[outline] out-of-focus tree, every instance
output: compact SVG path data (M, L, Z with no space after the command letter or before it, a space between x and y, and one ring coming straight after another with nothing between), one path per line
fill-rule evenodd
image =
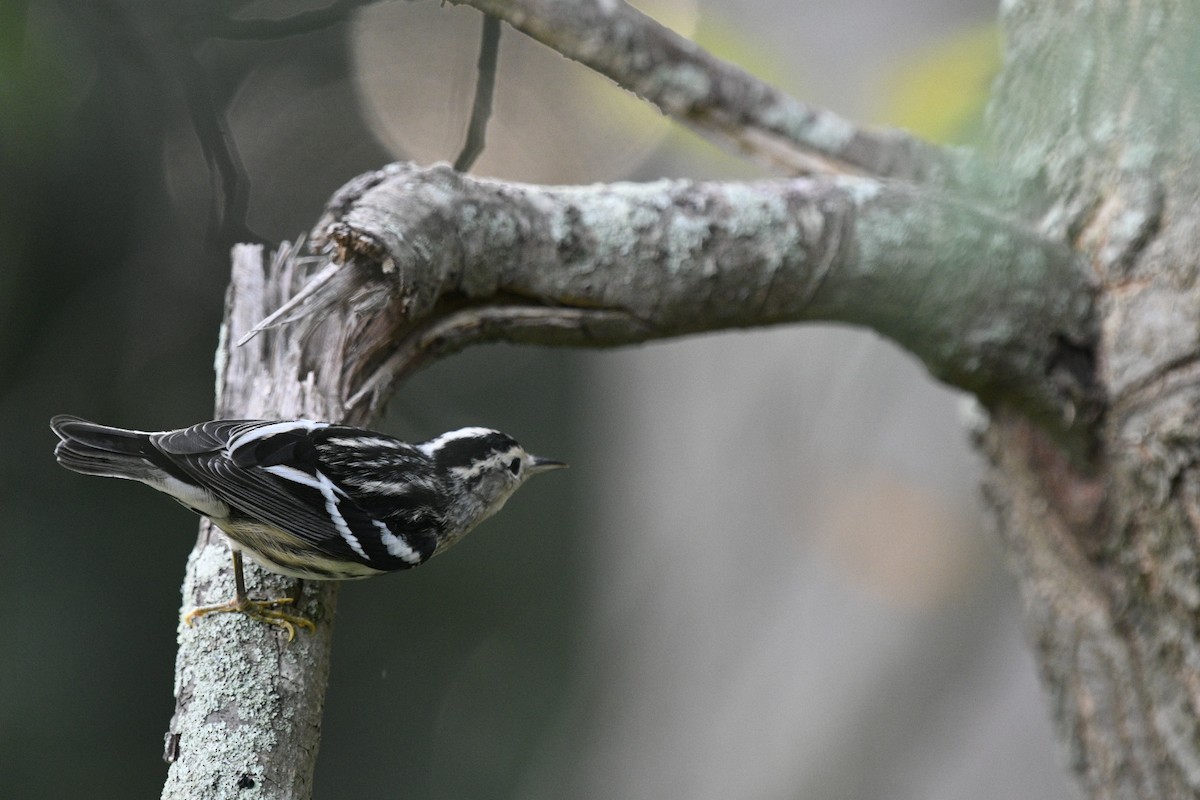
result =
M1187 797L1200 795L1200 645L1193 620L1199 605L1196 350L1200 337L1195 268L1200 106L1195 81L1200 12L1188 5L1009 2L1002 8L1005 56L978 148L939 148L897 131L869 131L781 94L618 3L477 0L471 4L635 92L690 128L787 176L777 181L730 183L677 182L562 189L474 180L449 171L400 165L369 174L340 191L313 232L320 260L301 320L332 309L356 311L336 375L322 375L335 415L367 419L413 369L471 343L496 340L585 346L625 344L701 331L812 320L835 320L867 326L907 347L940 379L975 395L989 415L976 434L992 465L987 491L1018 583L1054 718L1081 784L1092 797ZM195 58L205 37L259 39L280 31L304 36L354 4L335 3L332 9L270 23L197 15L192 25L164 24L155 50L127 51L171 63L178 82L154 88L190 113L177 146L199 148L212 166L218 203L198 214L227 241L254 229L235 149L228 148L214 82L195 81ZM281 758L296 757L285 737L262 749L223 753L207 784L216 794L262 782ZM201 724L270 728L276 721L240 712L270 693L282 676L265 671L247 675L233 699ZM182 638L181 664L195 663L213 649L263 646L199 635ZM291 795L311 782L308 760L279 791ZM311 665L326 663L328 635L308 641ZM156 198L132 197L119 212L153 213ZM159 315L154 292L136 285L129 295ZM150 361L167 346L151 340L139 350ZM10 346L1 355L19 366L23 352ZM152 120L131 120L129 130L143 132ZM81 247L71 268L86 272ZM119 164L108 179L121 186ZM338 152L342 164L362 159Z

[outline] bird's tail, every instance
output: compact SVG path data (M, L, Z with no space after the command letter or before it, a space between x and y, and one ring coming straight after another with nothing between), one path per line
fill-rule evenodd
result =
M147 456L151 449L148 433L100 425L70 415L57 415L50 421L51 428L61 440L54 451L59 464L74 471L89 475L112 477L143 481L160 475L161 471Z

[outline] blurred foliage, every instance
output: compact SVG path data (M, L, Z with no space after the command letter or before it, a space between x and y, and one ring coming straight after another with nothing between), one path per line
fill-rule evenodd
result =
M981 132L983 117L991 83L1001 67L1000 32L994 24L954 33L930 46L921 49L897 64L884 83L882 110L877 121L881 124L902 127L932 141L955 144L963 144L977 141Z

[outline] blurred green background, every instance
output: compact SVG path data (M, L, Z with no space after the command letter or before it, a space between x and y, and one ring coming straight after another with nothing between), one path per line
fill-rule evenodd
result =
M514 797L1062 797L1064 791L1008 586L978 528L974 467L953 419L956 400L890 347L861 334L821 329L763 339L743 335L608 355L500 347L465 352L409 381L377 427L416 439L469 423L495 426L574 468L536 481L463 545L421 570L343 587L317 781L317 797L493 798ZM478 16L434 3L373 5L333 25L276 37L316 2L0 1L0 374L0 526L0 798L154 797L165 773L160 746L170 714L179 584L197 526L192 515L139 485L74 476L54 465L48 417L63 412L154 431L210 417L214 353L232 242L292 240L314 223L327 196L354 175L399 158L452 161L461 140L474 82ZM669 2L646 7L669 24L804 98L865 121L892 121L946 140L971 136L996 59L991 2ZM668 176L750 178L761 173L665 123L636 99L505 29L495 119L477 173L556 184ZM761 446L768 472L744 485L712 469L749 439ZM752 633L800 650L802 657L754 649ZM730 511L733 522L716 524L704 501Z

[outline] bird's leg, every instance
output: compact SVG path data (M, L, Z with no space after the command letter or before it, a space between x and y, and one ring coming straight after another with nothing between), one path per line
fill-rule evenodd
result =
M288 633L288 641L295 639L295 627L299 626L315 632L315 624L306 618L276 610L276 606L294 603L296 598L288 597L264 600L252 600L248 598L244 582L242 555L239 551L232 551L235 585L235 598L222 604L197 607L186 613L183 620L190 627L196 618L213 613L234 612L241 613L251 618L280 627Z

